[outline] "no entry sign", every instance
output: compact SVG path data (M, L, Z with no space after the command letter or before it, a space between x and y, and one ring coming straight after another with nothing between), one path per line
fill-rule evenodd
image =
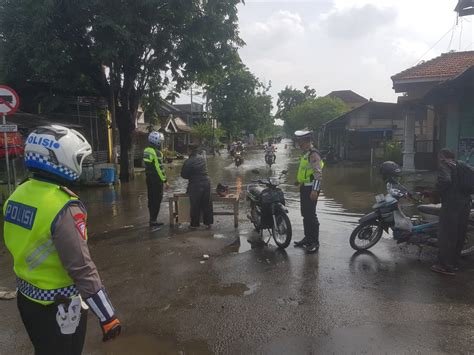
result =
M7 86L0 85L0 115L9 115L15 113L19 106L20 102L19 98L16 92L11 88Z

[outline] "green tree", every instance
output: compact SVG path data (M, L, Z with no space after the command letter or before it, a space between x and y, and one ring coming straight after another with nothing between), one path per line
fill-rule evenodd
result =
M224 131L220 128L213 128L211 123L207 122L203 122L205 123L195 124L192 129L192 133L200 140L200 144L203 144L205 142L210 143L214 137L217 142L224 135Z
M240 135L242 131L259 135L263 134L265 130L273 124L273 117L271 116L272 104L271 96L268 93L271 84L265 85L258 80L249 70L246 66L242 64L239 58L235 57L232 64L217 71L205 79L205 86L206 94L213 116L217 118L224 128L228 131L231 136L236 136Z
M307 100L293 108L287 115L287 119L285 120L284 127L287 134L292 134L296 130L305 128L309 128L316 131L325 123L347 112L347 108L343 101L339 99L333 99L329 97L320 97L318 98L312 98Z
M295 89L290 86L286 86L285 89L278 93L278 99L277 104L278 110L276 116L278 118L284 120L286 119L288 114L292 109L301 104L306 100L316 98L316 91L308 86L304 86L304 91L298 90L300 89Z
M26 87L33 82L45 84L45 92L61 91L75 94L79 92L104 96L115 111L115 121L119 130L121 153L121 179L127 182L129 178L128 153L131 143L131 134L134 129L138 106L144 94L153 97L156 91L173 83L177 92L197 77L213 70L235 56L236 48L244 44L238 35L237 6L242 0L189 0L185 1L151 0L84 0L78 1L56 0L1 0L0 5L0 72L5 82L17 88Z

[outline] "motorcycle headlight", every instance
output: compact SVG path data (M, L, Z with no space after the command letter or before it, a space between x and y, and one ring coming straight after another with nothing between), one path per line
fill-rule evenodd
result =
M279 179L275 177L271 177L270 179L269 177L269 182L273 185L278 186L280 184L280 180Z

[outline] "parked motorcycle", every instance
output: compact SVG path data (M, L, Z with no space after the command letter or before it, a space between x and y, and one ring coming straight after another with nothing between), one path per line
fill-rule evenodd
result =
M290 244L292 236L292 229L290 220L288 216L288 211L285 206L286 203L284 193L279 187L281 177L288 173L284 170L279 177L272 177L264 179L252 180L257 185L249 185L247 191L247 200L250 201L250 213L247 217L253 224L256 230L263 238L263 230L267 229L270 235L266 243L268 243L272 237L279 248L286 248Z
M234 154L234 162L236 166L237 167L238 167L243 164L244 160L243 156L241 151L236 151Z
M400 200L404 198L410 199L416 202L419 201L416 197L409 192L407 188L392 179L387 184L387 195L376 195L376 203L373 207L373 212L366 215L359 220L359 225L355 228L350 237L350 244L353 249L358 250L367 250L374 246L381 238L384 232L389 233L390 229L393 233L393 238L399 243L405 243L421 246L426 245L437 247L437 239L439 219L439 213L440 205L418 205L418 211L422 215L418 217L410 218L405 215L400 207ZM461 255L469 255L474 253L474 210L471 214L469 229Z

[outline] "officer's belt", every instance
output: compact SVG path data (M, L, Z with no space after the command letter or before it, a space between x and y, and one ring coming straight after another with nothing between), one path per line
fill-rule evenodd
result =
M17 277L17 290L26 296L34 300L43 301L50 301L54 302L57 295L61 295L69 298L80 294L74 284L70 286L62 288L50 290L44 290L37 287L24 280Z
M310 183L304 183L303 186L309 186L307 187L311 186L312 188L313 184L312 182Z

